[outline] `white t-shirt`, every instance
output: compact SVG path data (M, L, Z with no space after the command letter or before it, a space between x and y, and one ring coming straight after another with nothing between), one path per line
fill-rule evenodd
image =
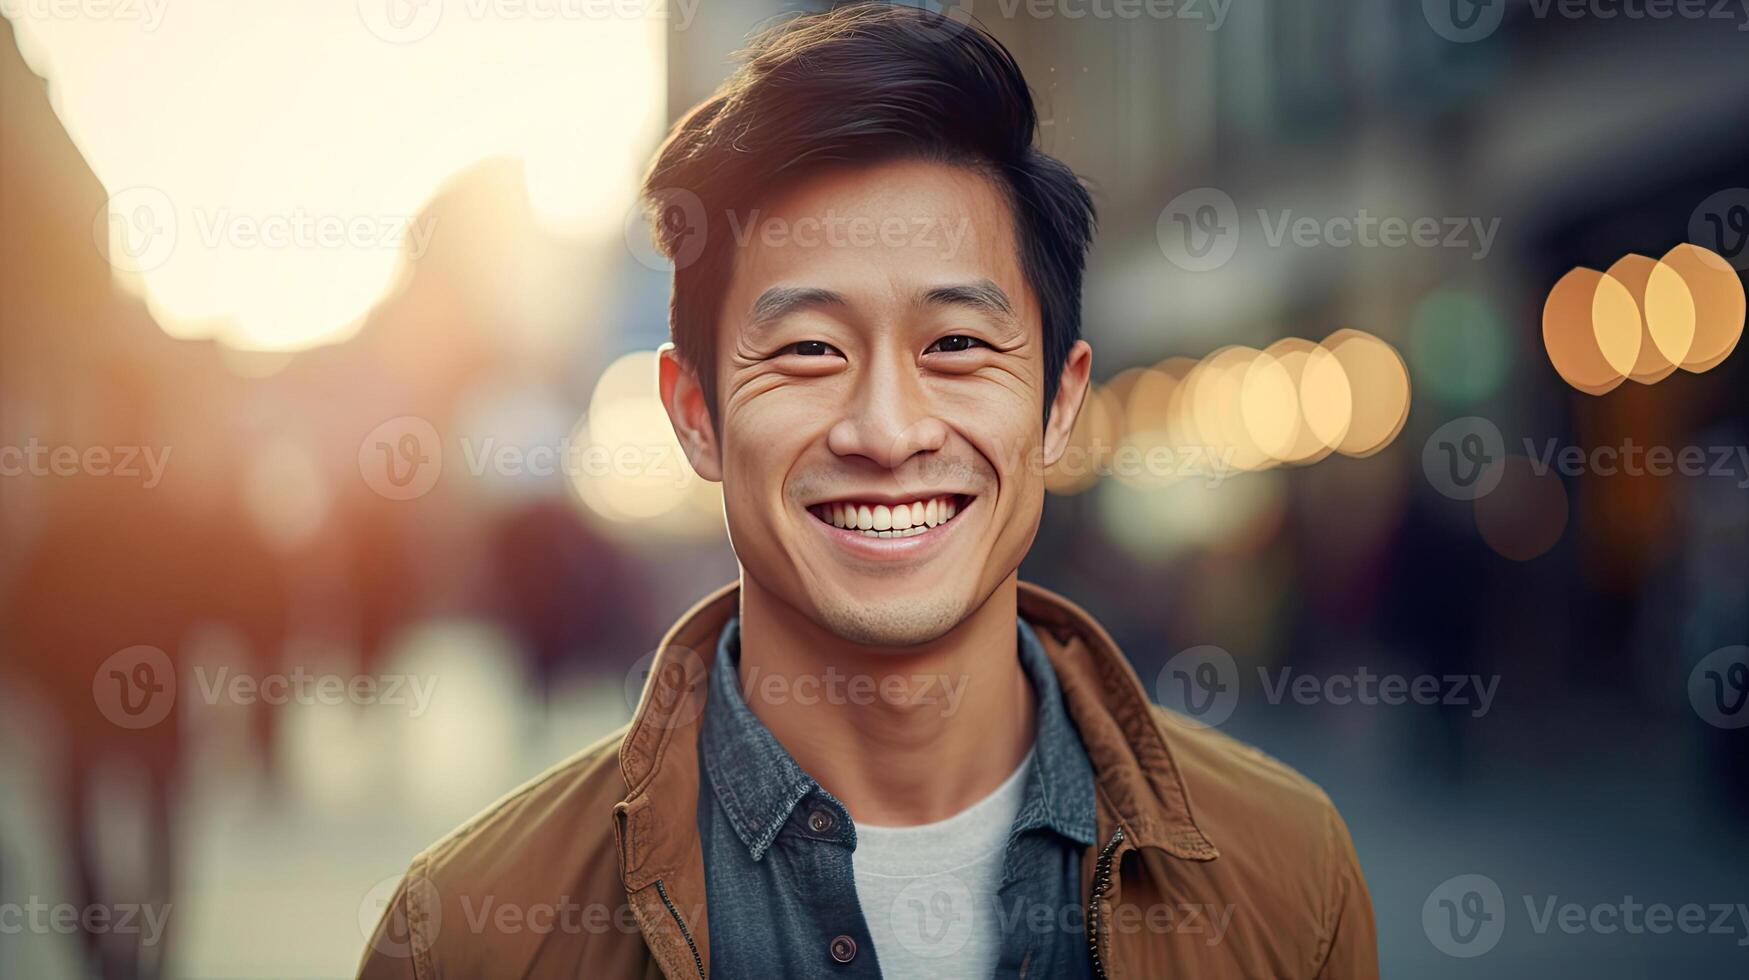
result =
M856 826L857 844L852 858L856 892L885 978L935 977L950 980L988 980L997 965L1002 933L996 900L1009 836L1024 799L1025 778L1034 757L1030 750L1015 771L990 795L952 817L930 824L902 827Z

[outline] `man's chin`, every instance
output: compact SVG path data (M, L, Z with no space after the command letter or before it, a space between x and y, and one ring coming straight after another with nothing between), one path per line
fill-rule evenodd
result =
M949 632L970 614L967 599L934 593L881 596L859 599L842 596L818 599L815 603L815 620L822 629L849 642L867 646L901 648L912 647L934 641Z

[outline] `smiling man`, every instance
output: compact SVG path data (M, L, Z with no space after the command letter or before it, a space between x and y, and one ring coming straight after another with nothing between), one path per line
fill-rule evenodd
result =
M1036 149L1036 110L1013 58L987 34L916 9L862 6L793 21L761 37L723 89L680 122L658 155L645 188L663 248L675 259L671 346L661 356L660 392L687 458L702 477L721 482L741 581L703 600L668 632L631 725L514 793L413 860L366 952L363 976L909 977L1376 977L1373 912L1347 830L1323 792L1276 760L1156 708L1107 634L1075 605L1016 578L1041 520L1044 469L1063 454L1089 382L1091 348L1078 336L1082 270L1093 227L1092 201L1069 169Z

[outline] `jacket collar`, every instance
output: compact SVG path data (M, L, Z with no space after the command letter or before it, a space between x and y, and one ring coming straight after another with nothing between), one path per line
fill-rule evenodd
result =
M1166 731L1134 671L1104 629L1077 605L1038 586L1019 584L1019 615L1034 628L1053 668L1094 770L1102 834L1122 825L1130 846L1156 848L1185 860L1210 860L1219 854L1194 818L1189 794L1169 746ZM702 599L670 629L657 651L643 696L620 746L619 761L628 791L615 810L622 878L629 893L663 880L676 902L703 904L705 879L696 825L699 773L696 748L717 640L727 621L739 612L739 586L730 584Z
M1167 728L1127 659L1100 624L1071 601L1040 587L1022 581L1019 586L1019 614L1033 626L1055 667L1071 716L1079 730L1095 771L1102 833L1108 834L1114 825L1122 825L1130 846L1157 849L1184 860L1212 860L1220 855L1194 817L1190 796L1168 743Z

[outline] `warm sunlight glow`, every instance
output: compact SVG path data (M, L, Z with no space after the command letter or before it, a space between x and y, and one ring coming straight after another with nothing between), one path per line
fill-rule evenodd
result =
M267 5L218 0L178 0L156 21L56 17L25 4L14 13L21 52L48 84L59 119L110 196L107 207L93 217L93 235L125 284L143 295L154 318L172 337L217 339L233 349L296 350L345 339L446 231L426 206L446 181L484 159L509 156L522 162L531 209L547 231L568 237L603 238L616 234L664 115L663 21L639 6L632 16L552 19L530 4L447 5L438 21L390 17L395 0ZM416 15L437 5L398 4Z

